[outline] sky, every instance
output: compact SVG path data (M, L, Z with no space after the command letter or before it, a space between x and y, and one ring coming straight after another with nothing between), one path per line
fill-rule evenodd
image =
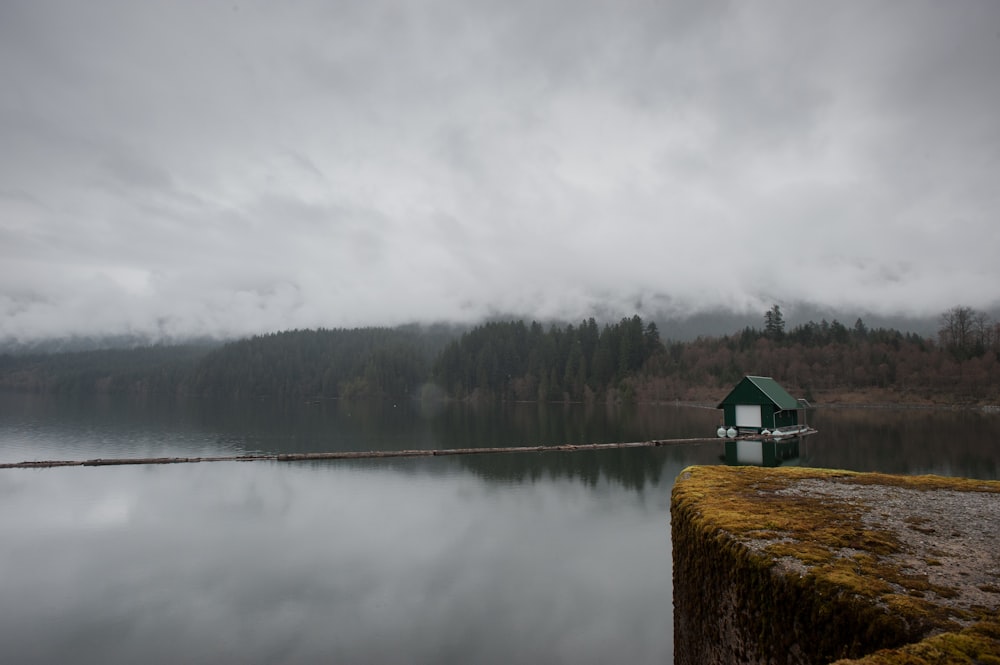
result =
M886 315L932 316L958 304L987 309L1000 303L1000 3L990 0L872 2L567 0L255 1L10 0L0 3L0 341L108 334L229 337L294 328L365 326L437 321L474 322L500 314L572 321L600 312L686 316L715 309L762 312L773 303L804 303Z

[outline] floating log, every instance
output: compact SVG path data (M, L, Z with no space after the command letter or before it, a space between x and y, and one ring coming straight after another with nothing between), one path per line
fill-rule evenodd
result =
M70 466L106 466L172 464L210 462L241 462L264 461L290 462L324 460L390 458L395 457L421 457L507 453L533 453L594 451L618 449L657 447L675 445L716 442L720 439L704 437L630 442L523 446L519 447L489 447L477 448L353 451L293 453L254 453L225 456L128 458L99 458L87 460L46 460L11 463L0 463L0 469L65 467Z

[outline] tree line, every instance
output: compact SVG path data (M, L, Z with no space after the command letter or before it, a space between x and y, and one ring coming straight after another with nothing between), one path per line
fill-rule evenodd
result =
M640 371L649 359L664 349L655 323L644 324L638 315L600 328L592 317L579 325L551 326L546 330L537 321L528 325L521 321L487 323L462 336L444 349L434 366L434 378L449 395L459 398L481 396L518 401L577 401L592 399Z
M689 343L668 344L666 353L655 356L632 381L637 398L651 401L675 399L711 400L748 373L773 376L795 395L813 399L849 393L875 394L888 401L983 402L1000 400L1000 325L968 307L958 306L942 314L937 339L888 328L870 328L859 318L849 327L837 321L811 321L787 330L778 305L766 312L764 329L748 327L733 335L700 338ZM956 335L955 319L973 324Z
M444 326L421 327L297 330L261 335L220 345L155 346L126 349L0 357L0 389L42 392L176 394L315 399L418 396L430 387L449 398L518 401L710 401L718 398L745 374L771 375L797 396L816 399L838 393L875 392L903 400L915 399L981 401L1000 400L1000 325L971 308L960 306L944 312L936 339L885 328L869 328L859 317L852 326L825 320L787 327L779 305L764 313L762 329L749 326L735 333L680 342L661 339L657 325L635 316L601 326L592 317L577 324L551 325L515 320L490 322L462 331Z

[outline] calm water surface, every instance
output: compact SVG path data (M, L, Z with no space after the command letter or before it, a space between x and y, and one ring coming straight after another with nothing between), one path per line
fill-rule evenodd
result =
M722 445L717 443L661 449L287 464L268 462L0 471L0 650L6 663L312 663L672 662L672 623L669 494L676 474L687 465L719 463ZM528 405L426 409L412 404L161 403L150 401L0 395L0 461L94 457L458 447L627 441L711 435L719 419L716 411L653 405L618 409ZM912 474L933 473L997 479L1000 416L965 412L820 410L809 416L821 433L803 443L798 464Z

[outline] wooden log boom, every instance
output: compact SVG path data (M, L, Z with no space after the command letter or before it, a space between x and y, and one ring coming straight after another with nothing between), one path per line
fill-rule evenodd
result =
M618 449L641 448L716 442L721 440L715 437L706 437L630 442L550 445L441 449L427 449L282 453L253 453L223 456L124 458L100 458L85 460L43 460L12 463L0 463L0 469L65 467L70 466L106 466L172 464L210 462L236 462L267 461L288 462L326 460L393 458L402 457L422 457L508 453L533 453L595 451Z

